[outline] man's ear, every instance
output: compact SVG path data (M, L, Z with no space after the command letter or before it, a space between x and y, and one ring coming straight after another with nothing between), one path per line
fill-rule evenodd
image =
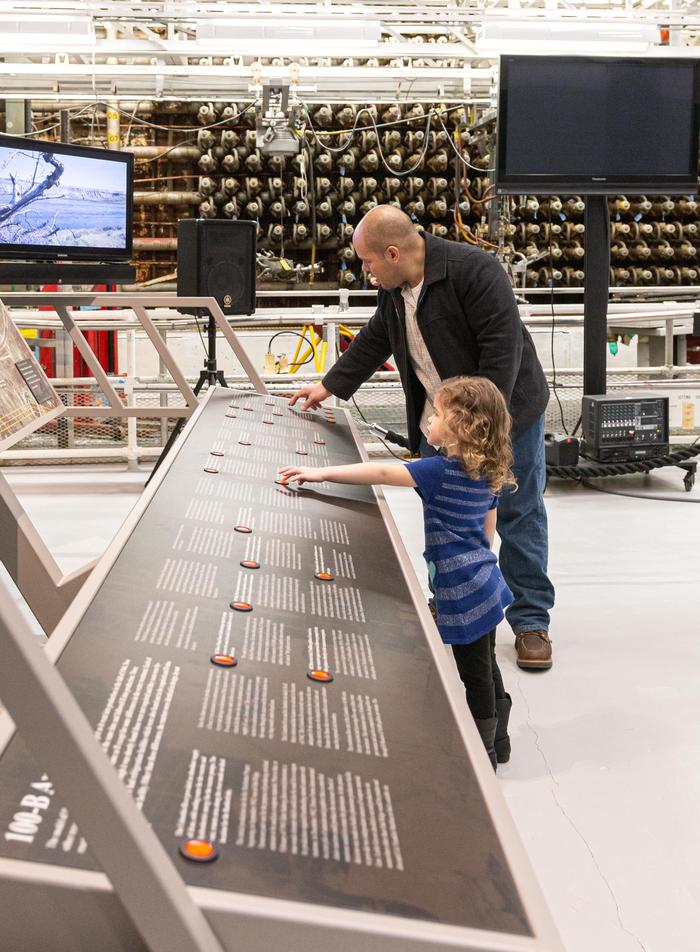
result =
M395 246L389 245L386 250L385 254L393 263L397 263L400 258L400 253L399 249Z

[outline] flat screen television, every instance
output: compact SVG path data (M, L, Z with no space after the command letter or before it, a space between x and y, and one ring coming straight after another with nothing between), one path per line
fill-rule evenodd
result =
M129 261L132 251L133 156L127 153L0 135L0 258L24 258L30 260Z
M500 63L495 189L501 194L525 193L542 194L695 193L697 189L699 128L698 123L698 60L690 58L655 58L566 56L502 55Z

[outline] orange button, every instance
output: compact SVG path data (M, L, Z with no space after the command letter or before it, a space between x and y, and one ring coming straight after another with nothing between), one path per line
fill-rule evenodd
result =
M315 444L320 445L325 445L326 441L322 439L315 439L314 442Z
M213 654L210 658L211 663L218 666L227 667L236 667L239 661L234 656L226 654Z
M237 414L232 412L228 412L224 415L228 418L236 418L237 416Z
M243 601L234 601L230 603L230 607L236 611L247 612L252 611L252 606L250 603Z
M204 472L212 474L215 474L219 472L219 469L215 467L204 467Z
M324 581L331 581L335 579L335 577L332 573L325 571L315 572L314 575L315 578Z
M247 406L243 408L243 409L248 412L254 412L254 408L252 407Z
M228 406L232 409L240 409L240 406L236 404L232 403Z
M246 534L252 533L253 530L249 527L242 525L234 526L234 531L241 533Z
M276 416L282 417L283 415L284 414L280 411L273 411L273 415Z
M272 425L274 424L274 421L271 419L264 419L262 420L263 424Z
M238 441L239 445L248 446L252 445L250 441L242 439Z
M326 683L333 681L333 676L330 672L320 669L312 669L307 672L307 677L312 680L319 682Z
M308 451L305 449L301 448L296 450L297 455L308 455Z
M191 839L184 842L180 845L179 850L182 856L187 859L196 862L204 863L214 861L218 856L218 852L215 846L208 841L199 839Z
M253 560L242 560L239 564L245 568L252 569L256 569L260 568L260 563Z
M211 450L209 455L216 457L223 457L224 455L225 454L221 451L217 450Z

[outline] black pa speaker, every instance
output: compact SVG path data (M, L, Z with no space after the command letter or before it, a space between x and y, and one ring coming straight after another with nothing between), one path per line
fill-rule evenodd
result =
M181 296L210 296L215 298L226 315L251 314L255 311L257 222L250 221L208 219L184 219L178 221L177 270L177 293Z

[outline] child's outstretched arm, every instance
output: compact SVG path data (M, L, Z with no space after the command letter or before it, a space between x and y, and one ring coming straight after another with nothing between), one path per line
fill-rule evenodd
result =
M360 463L351 465L320 468L289 466L279 470L282 480L297 482L301 485L306 482L330 482L363 485L386 485L412 487L416 485L407 468L403 465L391 465L380 463Z

